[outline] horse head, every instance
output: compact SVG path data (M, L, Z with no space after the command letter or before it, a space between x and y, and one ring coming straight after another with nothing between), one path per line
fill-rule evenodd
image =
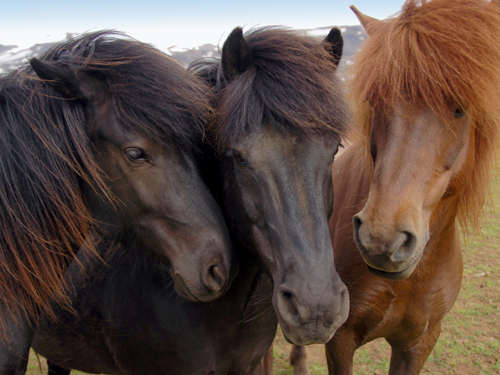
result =
M477 218L484 199L492 157L498 137L498 114L500 67L500 49L490 47L499 45L498 25L500 18L500 11L488 2L462 1L459 7L452 2L435 0L431 2L406 1L401 14L396 17L381 21L356 13L370 36L354 65L354 76L351 86L367 152L372 171L372 178L368 198L364 207L354 218L354 235L362 256L371 270L378 275L394 279L405 279L411 275L424 255L427 243L441 223L447 223L456 216L462 224L477 224Z
M230 229L237 233L238 245L245 248L258 259L273 281L273 305L285 336L292 342L303 345L327 342L347 317L349 302L348 291L335 269L328 220L332 212L332 186L331 165L340 144L340 137L346 125L346 113L340 85L334 74L342 52L342 37L338 29L333 29L323 43L311 38L298 35L290 31L270 28L255 31L244 36L240 28L235 28L223 45L219 79L224 81L218 100L218 116L216 135L223 161L225 209Z
M76 46L66 55L67 46L40 59L31 59L31 66L41 80L52 87L68 102L79 102L84 108L89 146L109 188L111 200L105 199L90 188L86 188L87 200L95 225L106 236L113 236L124 242L133 241L168 265L177 291L186 298L197 301L207 301L219 297L228 287L231 262L231 248L226 227L220 211L201 177L198 162L198 151L203 135L201 130L210 113L209 98L203 83L165 55L142 43L121 39L109 39L91 36L72 44ZM87 40L92 40L92 55L76 56Z

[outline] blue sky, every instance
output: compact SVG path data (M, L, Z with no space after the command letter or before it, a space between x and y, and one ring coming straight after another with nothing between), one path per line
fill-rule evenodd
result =
M382 19L400 10L403 0L376 1L360 0L298 1L294 0L282 1L259 0L239 1L200 0L192 1L181 0L173 1L144 0L140 1L120 0L74 0L58 1L4 0L1 7L0 44L16 44L22 46L28 46L38 42L53 41L63 39L66 32L82 32L106 28L111 28L124 31L136 38L154 44L157 48L165 49L174 45L187 48L205 43L220 44L234 26L284 25L297 28L309 28L332 25L349 25L358 24L348 7L353 4L369 15Z

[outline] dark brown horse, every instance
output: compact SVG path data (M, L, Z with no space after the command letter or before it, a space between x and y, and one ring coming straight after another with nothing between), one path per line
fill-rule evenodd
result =
M175 62L149 46L109 32L96 32L60 44L18 71L0 79L0 210L0 270L1 322L5 338L0 349L0 372L5 375L23 367L30 340L29 323L35 324L39 311L53 316L53 302L70 308L63 277L65 268L81 245L91 255L95 240L138 246L165 264L179 293L189 299L206 301L219 297L225 290L229 280L231 250L228 233L220 211L199 173L198 160L205 124L211 111L209 88Z
M295 33L271 28L251 33L244 39L240 29L235 29L229 37L222 51L221 70L216 84L218 117L215 130L217 146L223 157L225 183L233 189L225 189L224 203L225 215L230 226L244 242L240 244L259 257L267 274L271 276L273 283L272 299L275 312L284 333L291 342L306 344L327 341L344 320L348 311L348 294L334 267L327 218L332 213L330 172L324 170L324 164L330 165L339 146L340 136L346 127L346 110L343 105L342 87L334 74L342 52L343 42L339 30L334 28L321 45L312 38L301 37Z
M74 303L78 319L63 312L56 323L45 320L36 335L33 347L51 360L51 374L69 374L69 368L117 374L143 374L148 373L217 375L258 374L261 360L269 348L276 330L277 316L289 340L299 344L328 341L347 316L348 300L345 287L335 271L330 237L327 224L332 205L331 165L347 122L341 86L335 74L342 49L342 39L339 31L334 28L323 43L289 30L266 28L252 31L245 35L237 27L224 44L222 59L198 65L196 71L212 83L216 91L217 122L207 130L216 150L210 147L205 154L207 177L224 209L239 261L239 271L226 294L215 301L201 304L181 300L172 291L171 282L162 265L135 248L110 256L102 249L110 268L88 266L89 278L68 273L76 287Z
M329 374L352 375L353 355L358 347L378 337L385 337L392 349L390 375L418 374L439 337L442 319L453 305L460 288L462 273L461 245L458 224L466 231L477 224L488 183L488 177L499 136L500 70L500 10L490 2L470 0L446 0L418 1L408 0L397 17L379 21L355 11L370 37L355 61L351 93L358 124L361 128L360 137L335 163L335 214L330 223L337 268L350 293L351 310L347 321L326 346ZM304 349L294 348L293 358L303 368L300 357Z

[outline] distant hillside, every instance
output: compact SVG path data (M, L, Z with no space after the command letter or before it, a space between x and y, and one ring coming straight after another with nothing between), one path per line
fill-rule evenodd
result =
M366 35L360 26L343 26L341 28L344 40L344 51L341 66L341 72L345 71L345 66L351 64L354 56L361 46L366 37ZM220 47L212 44L204 44L204 45L190 49L179 49L175 47L168 49L166 52L181 62L182 64L187 65L191 62L200 58L215 57L219 56L220 52ZM330 31L331 27L324 27L312 29L304 30L307 34L316 36L319 38L323 38Z
M29 48L23 49L18 48L18 46L10 46L0 45L0 73L4 73L14 69L34 56L40 55L54 45L54 43L44 43L42 44L35 44Z
M218 57L220 53L218 46L211 44L204 44L204 45L197 47L189 49L182 49L180 50L175 47L169 48L166 52L173 57L186 66L193 61L203 58Z
M41 54L51 47L55 43L44 43L37 44L29 48L21 49L13 45L4 45L0 44L0 73L4 73L14 69L34 56ZM212 44L204 44L198 47L187 49L180 49L176 47L169 48L164 52L172 56L184 65L188 65L192 61L202 58L213 57L217 57L220 53L219 47ZM343 71L344 67L352 62L352 58L359 48L366 37L360 26L345 26L341 28L344 39L344 55L341 64L341 71ZM331 27L322 27L313 29L303 30L308 34L323 38L329 31ZM68 33L68 38L72 35Z
M18 47L15 45L0 45L0 54L3 54L8 51L12 49Z

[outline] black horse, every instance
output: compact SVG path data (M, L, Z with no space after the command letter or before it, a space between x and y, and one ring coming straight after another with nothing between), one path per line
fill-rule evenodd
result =
M332 205L331 165L347 121L341 86L334 74L342 51L342 39L339 30L334 28L323 43L287 30L270 28L253 31L244 37L240 28L234 30L223 46L222 60L198 65L195 70L212 84L217 94L217 122L209 131L218 154L206 152L205 173L225 211L239 258L239 272L225 295L210 303L193 303L177 297L161 264L144 255L139 249L109 253L103 245L100 252L111 267L88 265L89 272L86 277L71 270L67 276L77 287L73 298L78 319L67 313L59 314L55 323L47 319L39 326L33 348L50 360L50 374L68 374L71 368L97 373L130 374L164 373L170 374L255 374L259 372L259 363L271 345L278 320L290 341L305 344L328 341L348 315L348 294L333 265L333 255L327 221Z
M71 287L65 287L64 272L80 247L86 248L81 255L88 260L97 255L94 244L101 242L124 249L138 247L163 264L178 294L195 301L210 301L226 291L229 281L231 250L228 233L219 208L202 179L199 169L199 157L205 124L212 111L206 84L154 48L112 32L96 32L58 45L30 64L0 79L0 232L0 302L3 339L0 344L0 373L5 374L23 373L33 330L40 312L53 317L59 306L71 310ZM84 272L81 262L76 273Z

